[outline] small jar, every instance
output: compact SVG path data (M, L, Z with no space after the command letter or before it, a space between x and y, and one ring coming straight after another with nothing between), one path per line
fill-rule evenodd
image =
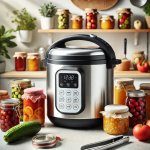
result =
M137 124L141 124L145 123L146 117L146 105L145 94L143 90L132 90L127 92L127 97L126 104L129 108L129 110L132 115L132 117L130 119L130 126L132 127L136 125Z
M46 97L44 93L43 94L43 90L38 88L33 87L31 88L25 89L24 92L23 97L22 95L23 101L23 120L24 122L29 121L38 121L42 124L40 125L44 125L45 119L45 99Z
M115 84L114 93L114 104L118 104L125 105L126 103L126 92L129 90L135 90L134 81L133 79L127 78L120 78L122 79L117 79Z
M0 103L0 120L1 130L4 132L16 125L20 123L19 116L19 111L18 106L19 108L19 101L16 99L4 99L6 100L1 100Z
M113 29L115 24L115 21L114 16L106 15L102 15L100 19L100 29Z
M40 69L40 57L39 53L28 53L27 58L28 71L39 71Z
M106 111L101 112L103 115L103 130L107 133L113 135L119 135L128 133L129 127L129 116L133 116L129 113L129 108L127 106L123 105L108 105L103 109Z
M9 98L8 91L4 90L0 90L0 100L8 99Z
M128 8L121 8L117 10L118 16L118 28L121 29L130 29L131 27L131 15L132 13L130 9Z
M13 56L15 59L15 70L18 71L25 71L26 69L26 61L27 53L25 52L15 52L14 56Z
M82 16L76 15L72 15L72 19L71 17L72 23L72 29L82 29Z
M57 21L58 23L58 29L68 29L69 27L69 15L70 13L68 9L58 9L56 14L58 15Z
M97 13L98 15L97 9L87 8L85 9L86 17L86 29L97 29Z

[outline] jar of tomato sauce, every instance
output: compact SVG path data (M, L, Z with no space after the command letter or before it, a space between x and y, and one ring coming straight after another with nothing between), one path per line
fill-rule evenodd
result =
M72 29L82 29L82 19L83 21L82 16L78 15L72 15L72 19L71 17L72 23Z
M8 99L9 98L8 91L4 90L0 90L0 100Z
M18 71L25 71L26 69L26 61L27 53L25 52L15 52L14 56L13 56L15 59L15 70Z
M45 119L45 99L46 97L44 93L43 94L43 90L38 88L33 87L31 88L25 89L24 92L23 97L22 95L23 101L23 121L38 121L42 124L40 125L44 125Z

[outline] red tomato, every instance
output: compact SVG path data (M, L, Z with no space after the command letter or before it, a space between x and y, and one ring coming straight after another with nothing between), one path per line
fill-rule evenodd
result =
M148 125L150 128L150 120L147 120L146 125Z
M148 72L149 68L149 66L148 62L139 62L137 65L137 67L138 71L143 72Z
M141 141L144 141L150 139L150 127L147 125L146 125L139 124L135 125L133 129L133 133L134 137Z

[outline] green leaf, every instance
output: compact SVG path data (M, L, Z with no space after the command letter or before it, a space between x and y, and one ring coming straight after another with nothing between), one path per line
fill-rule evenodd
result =
M2 36L5 32L5 27L2 25L0 28L0 36Z

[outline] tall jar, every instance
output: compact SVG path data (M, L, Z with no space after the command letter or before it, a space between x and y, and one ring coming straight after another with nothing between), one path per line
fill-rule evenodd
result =
M8 99L9 98L8 91L4 90L0 90L0 100Z
M44 125L45 119L45 99L46 97L44 93L43 94L43 90L38 88L33 87L31 88L25 89L24 92L23 97L22 95L23 101L23 120L24 122L29 121L38 121L42 124L40 125Z
M68 9L58 9L57 12L58 18L57 19L58 25L58 29L68 29L69 27L69 15L70 13Z
M86 17L86 29L97 29L97 13L98 15L97 9L87 8L85 9Z
M15 70L18 71L25 71L26 69L26 61L27 53L25 52L15 52L14 56L13 56L15 59Z
M20 123L19 116L19 103L18 99L4 99L6 100L1 100L0 103L0 126L2 131L4 132L8 130L14 126Z
M126 94L128 90L135 90L134 81L135 80L127 78L123 78L121 79L117 79L115 84L114 93L114 104L118 104L125 105L126 103Z
M130 117L130 126L132 127L136 125L137 124L141 124L145 123L146 117L146 105L145 94L143 90L132 90L127 92L127 97L126 104L129 108L129 110L132 115L132 117Z
M72 29L82 29L82 19L83 21L82 16L78 15L72 15L71 22L72 20Z
M19 99L19 105L20 117L20 121L24 120L23 119L23 101L22 96L24 93L24 89L31 87L31 80L25 79L21 79L23 80L17 80L11 81L11 88L12 94L12 98L16 98Z
M27 57L27 61L28 71L39 71L40 69L40 57L39 53L28 53Z
M131 16L132 12L131 12L130 8L121 8L117 10L118 16L118 28L121 29L130 29L131 27Z

